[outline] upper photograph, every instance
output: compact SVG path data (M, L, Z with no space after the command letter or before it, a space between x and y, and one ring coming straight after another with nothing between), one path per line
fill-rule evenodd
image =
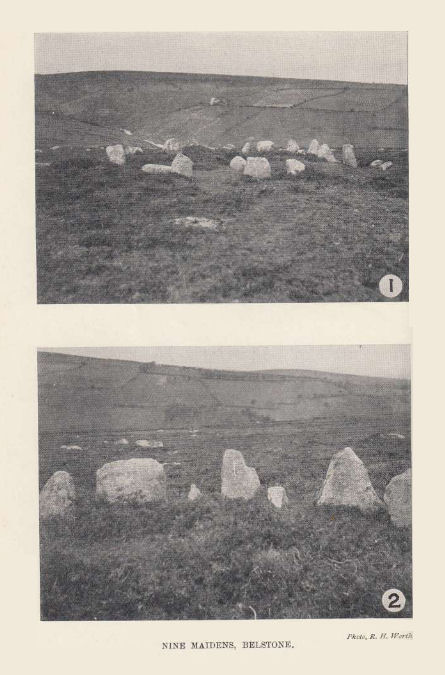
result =
M364 32L102 33L43 33L35 35L35 158L36 180L37 292L38 303L253 303L396 302L409 300L407 34L403 32Z

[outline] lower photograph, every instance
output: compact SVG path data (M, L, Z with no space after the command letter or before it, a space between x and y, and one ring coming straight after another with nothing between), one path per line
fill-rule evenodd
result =
M39 482L41 619L46 621L155 620L230 620L412 617L410 373L410 347L406 345L287 346L42 348L38 352L39 418Z

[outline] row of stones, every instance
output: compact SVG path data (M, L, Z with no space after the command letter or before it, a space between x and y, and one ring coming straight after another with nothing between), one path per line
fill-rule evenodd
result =
M387 508L392 521L398 527L408 527L411 521L411 473L410 469L392 479L386 488L383 503L378 497L371 483L366 467L350 447L333 455L317 503L319 505L345 506L358 508L364 513L371 513ZM118 460L103 465L96 473L96 498L109 503L141 503L166 500L166 478L163 465L151 458L134 458L126 460ZM239 450L229 449L224 452L221 476L221 493L225 498L251 500L260 487L260 480L255 469L246 465L243 455ZM45 520L55 517L73 516L76 497L74 483L70 474L64 471L58 471L51 476L40 493L40 517ZM268 498L275 507L282 508L289 502L283 486L270 486L268 490ZM188 499L193 501L201 497L200 491L194 483L190 488Z

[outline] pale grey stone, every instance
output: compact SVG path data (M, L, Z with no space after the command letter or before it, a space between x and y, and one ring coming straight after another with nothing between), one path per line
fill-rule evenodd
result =
M399 528L411 526L412 500L412 473L410 468L404 472L392 478L385 490L384 496L384 500L388 508L389 514L394 525Z
M117 165L121 165L125 164L125 153L124 148L120 143L115 145L111 145L106 147L106 153L110 162Z
M163 448L164 446L163 441L157 440L152 440L140 439L135 442L136 447L147 448Z
M172 170L171 166L154 164L146 164L141 167L142 171L148 174L171 174Z
M305 167L304 163L298 160L294 159L287 159L285 163L286 165L286 169L288 174L292 175L296 175L304 171Z
M169 138L171 139L167 139L162 147L163 150L167 152L173 152L178 153L182 150L182 145L180 141L174 138Z
M253 177L261 179L270 178L271 176L271 168L269 162L266 158L262 157L248 157L244 171L244 175Z
M257 151L260 152L271 152L274 146L274 142L269 140L263 140L257 142Z
M195 501L201 498L202 494L195 484L192 484L189 491L188 496L188 500L191 501Z
M288 499L286 491L284 487L280 486L272 486L268 488L267 495L268 499L276 508L280 509L284 506L288 504Z
M243 173L246 165L246 161L243 157L239 156L235 156L231 161L229 167L236 172L241 173Z
M96 473L96 497L110 503L119 502L142 504L146 502L159 501L166 499L166 479L163 465L151 458L133 458L133 459L113 461L102 466Z
M317 502L320 505L338 505L358 507L363 513L377 511L385 506L377 495L370 481L368 473L364 464L357 456L352 449L348 447L336 453L331 460L321 492Z
M72 517L74 510L75 496L75 489L73 480L69 473L65 471L56 471L46 483L40 493L39 504L40 517L44 520L50 519L56 517Z
M287 143L286 150L287 152L296 153L300 150L298 143L293 139L289 139Z
M255 469L247 466L241 452L234 449L227 449L224 454L222 466L222 480L221 491L222 495L230 499L241 498L248 500L252 498L260 486L260 482L257 473Z
M314 139L310 142L307 153L310 154L318 156L320 145L317 139Z
M343 164L356 168L358 165L355 155L354 150L354 146L350 144L344 144L342 147L342 158Z
M193 161L182 153L178 153L175 157L171 165L171 171L178 174L189 177L193 176Z

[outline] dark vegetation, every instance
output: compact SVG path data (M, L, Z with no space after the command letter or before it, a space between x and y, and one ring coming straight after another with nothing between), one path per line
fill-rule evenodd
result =
M411 533L394 528L385 513L371 518L350 510L314 507L331 455L350 444L367 466L371 480L380 498L390 479L410 466L409 386L407 382L299 371L239 373L175 367L42 354L39 369L40 399L40 487L55 470L68 470L75 482L79 505L73 522L53 522L41 526L41 595L43 619L241 619L262 618L389 617L381 604L382 593L389 588L401 588L408 600L402 616L411 616ZM145 455L164 463L168 487L167 502L140 507L107 505L95 501L95 471L106 462ZM256 467L263 487L252 502L229 502L220 498L220 469L224 448L241 449L248 465ZM279 513L266 500L265 487L276 484L285 485L291 504ZM147 450L134 446L137 438L161 439L165 447ZM308 406L286 409L287 421L276 421L290 397L297 401L299 393ZM205 494L200 502L189 503L186 496L193 481ZM90 413L73 417L69 411L84 397ZM259 413L271 397L278 404L264 416ZM181 402L194 409L191 416L180 409ZM130 441L126 447L115 444L123 435ZM205 407L210 393L217 399L210 408ZM77 444L81 449L61 449L62 444ZM87 398L93 381L97 385L92 398Z
M92 151L87 158L75 155L67 159L65 151L51 151L51 166L36 166L38 295L39 302L93 303L98 302L289 302L366 301L385 300L378 290L378 280L387 273L398 274L404 282L404 290L397 300L408 299L407 153L385 152L384 159L393 159L395 166L387 173L367 168L352 170L342 166L307 160L304 174L296 178L286 176L284 164L287 153L275 153L270 157L273 179L261 182L232 174L227 165L236 152L208 150L194 147L184 150L195 162L195 176L190 179L175 175L148 176L139 169L145 163L169 163L172 159L161 152L146 150L121 168L108 163L103 150ZM221 223L216 231L189 229L174 223L176 218L186 216L217 218Z

